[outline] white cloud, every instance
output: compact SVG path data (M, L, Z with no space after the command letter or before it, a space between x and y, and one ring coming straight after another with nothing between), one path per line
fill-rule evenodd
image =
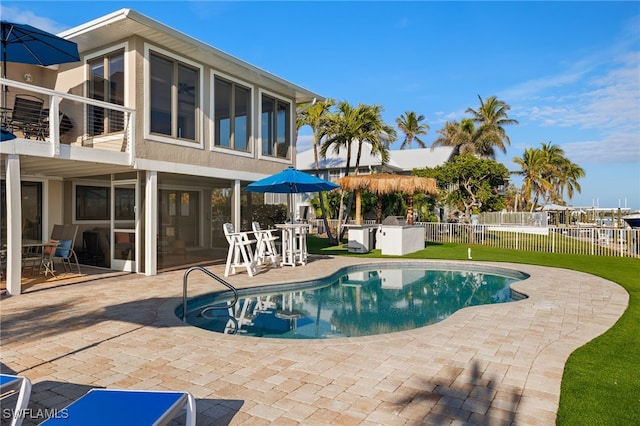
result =
M640 164L640 136L637 134L634 136L624 133L614 133L598 141L583 141L563 144L562 147L565 152L566 157L575 163L580 165L587 164L610 163L635 163Z
M42 17L29 10L24 10L20 8L12 7L1 7L1 11L2 19L11 22L30 25L42 30L55 34L62 32L68 28L48 18Z
M506 92L515 95L524 96L513 103L513 116L523 123L549 129L549 134L553 132L552 128L563 128L565 134L574 128L576 134L590 132L592 140L562 144L569 159L577 163L626 163L640 159L640 51L621 51L619 44L609 51L617 56L606 57L602 52L597 56L579 64L580 71L576 67L562 75L552 76L528 82ZM601 62L590 61L596 59Z

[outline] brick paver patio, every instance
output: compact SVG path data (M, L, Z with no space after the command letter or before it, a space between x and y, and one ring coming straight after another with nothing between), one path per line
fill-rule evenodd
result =
M26 376L34 383L30 405L32 416L22 424L38 424L38 410L60 409L93 387L142 389L189 390L197 399L198 425L403 425L426 424L554 425L564 364L572 351L609 329L627 308L628 295L622 287L597 277L572 271L526 265L489 263L527 273L531 277L512 286L530 298L518 302L465 308L440 323L419 329L370 337L296 341L223 335L185 325L172 313L182 300L182 270L150 277L127 275L55 287L31 288L22 295L1 300L1 372ZM240 288L323 277L345 265L372 262L355 258L313 257L308 265L268 270L251 279L243 272L227 280ZM223 288L202 273L193 272L189 281L189 297ZM222 277L224 265L207 268ZM1 424L9 424L4 415ZM182 425L182 417L173 422Z

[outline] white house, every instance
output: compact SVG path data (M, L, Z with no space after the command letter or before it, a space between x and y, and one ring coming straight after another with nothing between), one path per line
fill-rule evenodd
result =
M389 163L383 164L380 155L371 155L371 145L365 142L362 146L361 158L358 167L358 174L384 173L401 174L410 174L413 169L427 167L431 168L442 165L451 160L455 153L455 147L440 147L403 150L391 150ZM318 158L318 176L326 180L335 181L345 175L345 171L347 159L347 149L342 149L336 154L331 148L327 153L326 158ZM311 174L316 172L313 148L296 154L297 168ZM296 204L302 208L310 206L310 200L314 194L298 194ZM358 144L351 144L351 155L350 170L352 174L355 170Z
M439 147L404 150L390 150L390 161L383 165L380 155L371 155L371 145L364 142L358 169L358 174L383 173L409 174L413 169L439 166L451 160L455 149L451 147ZM341 149L337 154L330 148L325 158L319 158L318 172L320 177L333 181L344 176L347 158L347 149ZM313 148L305 151L298 153L296 161L298 169L308 172L316 172ZM350 171L354 172L358 148L358 143L352 143L351 148L351 156Z
M11 294L20 294L22 240L49 240L54 224L70 224L79 226L74 246L84 263L154 276L159 269L189 264L200 260L223 259L228 249L221 224L232 221L237 229L249 229L252 206L263 203L263 195L241 191L249 183L295 165L295 115L297 105L323 97L127 8L123 9L66 31L59 36L77 43L82 61L48 68L14 63L7 64L7 78L0 81L9 88L2 123L9 126L16 99L27 98L41 104L42 127L35 133L14 124L16 139L0 142L2 204L0 237L6 262L7 291Z

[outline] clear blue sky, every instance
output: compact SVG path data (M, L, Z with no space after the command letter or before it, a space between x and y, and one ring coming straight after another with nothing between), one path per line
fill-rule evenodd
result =
M539 147L542 142L560 145L569 159L585 169L587 176L581 181L582 191L569 203L576 206L627 207L640 210L640 2L394 2L360 1L285 2L143 1L41 2L3 0L0 4L1 19L27 23L56 33L125 7L133 9L241 59L321 95L354 104L382 104L385 122L395 126L395 119L406 110L424 115L431 129L425 139L429 146L446 120L460 120L468 107L479 108L478 94L484 98L494 95L511 106L510 117L518 120L520 125L506 127L512 145L497 159L513 170L512 159L529 147ZM298 151L309 148L309 133L301 132ZM391 149L399 149L399 140Z

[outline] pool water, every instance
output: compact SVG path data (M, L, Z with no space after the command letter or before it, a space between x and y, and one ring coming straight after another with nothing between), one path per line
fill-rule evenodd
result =
M434 269L433 265L391 263L346 268L325 279L258 289L239 290L239 300L234 308L228 308L228 302L232 300L229 292L211 293L188 301L186 319L189 324L214 332L260 337L295 339L317 339L376 335L423 327L443 320L458 310L469 306L509 302L526 297L511 290L509 284L527 278L526 274L511 270L494 268L466 269L459 266ZM175 312L182 318L182 305Z

